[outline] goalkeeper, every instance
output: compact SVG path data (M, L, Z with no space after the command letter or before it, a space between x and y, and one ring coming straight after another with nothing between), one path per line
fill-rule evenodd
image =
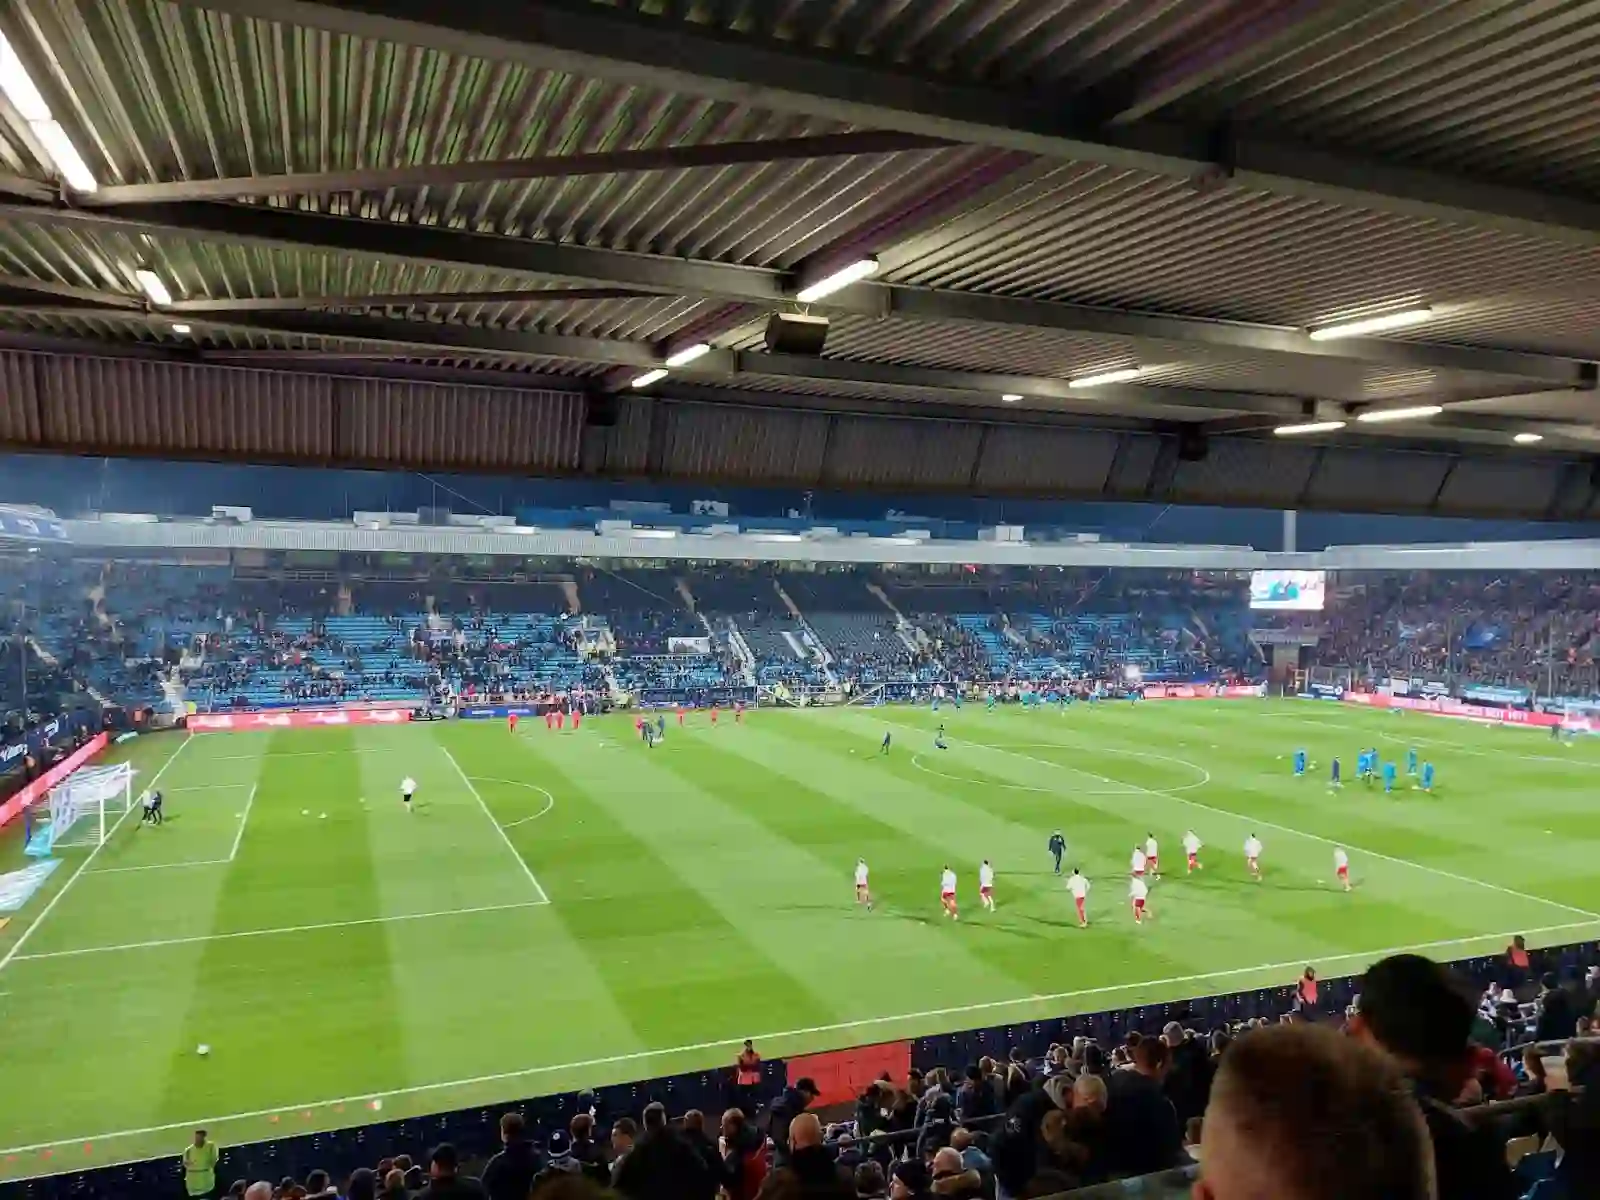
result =
M142 811L141 824L146 823L159 826L164 820L162 805L163 801L162 793L155 790L146 790L141 797Z

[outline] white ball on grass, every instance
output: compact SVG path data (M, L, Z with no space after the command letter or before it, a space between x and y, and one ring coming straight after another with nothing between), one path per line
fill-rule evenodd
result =
M302 809L302 816L309 816L309 809Z
M328 814L324 812L320 814L320 819L326 820Z
M197 1046L196 1052L199 1056L204 1057L208 1056L210 1052L210 1048L208 1044L204 1044L202 1043Z

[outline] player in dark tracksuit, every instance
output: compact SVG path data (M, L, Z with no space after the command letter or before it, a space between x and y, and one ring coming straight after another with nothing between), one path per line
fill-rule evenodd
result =
M1061 832L1057 830L1050 836L1048 848L1054 860L1054 873L1060 876L1062 869L1062 859L1066 849L1066 842Z

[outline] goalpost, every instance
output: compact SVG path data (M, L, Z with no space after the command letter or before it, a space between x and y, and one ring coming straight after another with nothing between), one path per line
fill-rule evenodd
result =
M58 847L97 846L103 843L117 820L133 806L132 784L133 770L129 762L112 765L80 768L49 793L48 818L34 827L26 846L27 855L44 858Z

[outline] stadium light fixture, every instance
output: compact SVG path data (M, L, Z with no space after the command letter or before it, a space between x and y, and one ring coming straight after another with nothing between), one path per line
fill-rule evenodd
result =
M796 294L796 300L802 303L814 303L879 272L879 264L876 258L862 257L802 287Z
M1356 418L1359 423L1376 424L1434 417L1441 414L1444 410L1442 405L1433 404L1389 409L1378 409L1361 412Z
M1023 398L1021 394L1013 393L1006 393L1001 396L1003 403L1015 403L1020 402Z
M669 529L635 529L631 531L633 537L651 539L673 539L677 537L677 531Z
M192 333L192 326L185 323L176 323L171 326L172 333L179 335L187 335Z
M1538 443L1542 441L1544 435L1533 432L1521 432L1514 435L1513 442L1520 445L1529 445Z
M1332 340L1370 335L1408 327L1426 322L1433 318L1433 310L1426 306L1413 308L1308 330L1308 336L1315 341Z
M663 368L657 368L645 372L631 380L630 387L640 389L648 387L666 378L670 372Z
M752 535L754 540L768 542L798 543L804 540L802 535L794 533L757 533Z
M171 306L172 296L166 284L155 270L145 267L135 269L135 278L144 293L151 303L159 307Z
M67 187L76 192L89 193L97 191L97 181L63 127L54 118L52 112L8 40L0 35L0 87L18 114L27 124Z
M709 353L712 348L708 343L702 342L687 346L677 351L665 359L665 365L670 368L675 368L685 366Z
M1069 380L1068 384L1070 388L1086 388L1127 382L1139 377L1142 372L1140 367L1128 367L1087 375Z
M1281 425L1273 429L1274 435L1283 436L1311 435L1322 433L1336 432L1346 427L1346 422L1339 420L1330 420Z

